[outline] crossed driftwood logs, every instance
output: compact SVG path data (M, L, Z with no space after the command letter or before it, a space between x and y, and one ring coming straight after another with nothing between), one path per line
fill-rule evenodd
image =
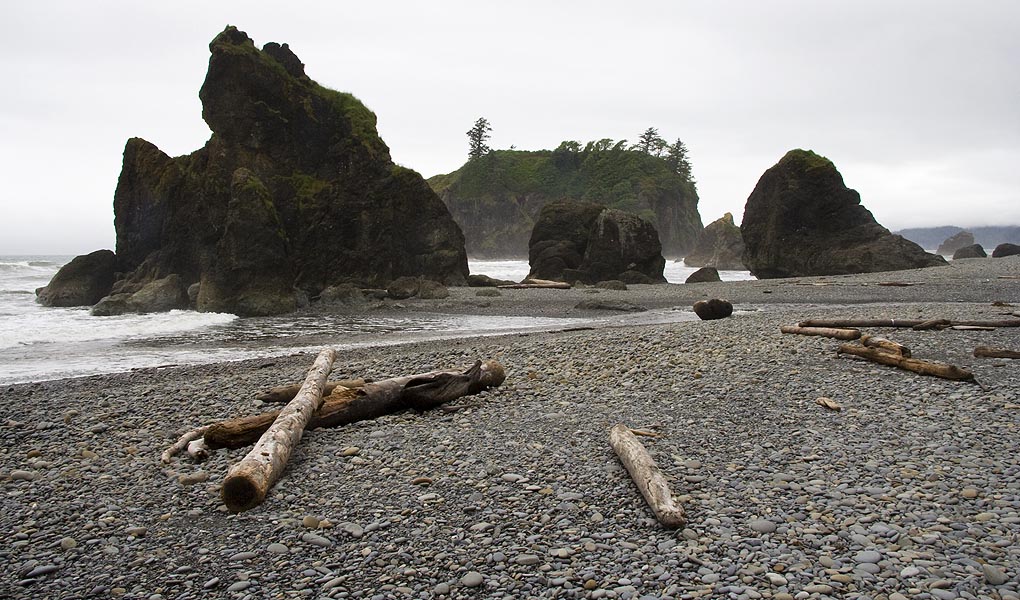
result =
M222 499L229 510L236 512L247 510L261 503L270 489L281 475L290 456L306 429L338 426L410 409L427 410L457 398L500 385L505 379L504 367L494 360L478 361L466 371L438 371L371 382L360 380L326 383L335 359L335 351L327 348L318 355L303 384L276 388L259 397L265 401L288 401L283 410L229 420L201 427L186 433L161 456L163 462L170 462L173 456L186 448L190 456L200 458L212 448L238 448L254 443L254 448L228 471L222 487Z

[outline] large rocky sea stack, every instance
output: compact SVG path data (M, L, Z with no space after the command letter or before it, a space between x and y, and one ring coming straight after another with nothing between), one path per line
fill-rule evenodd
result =
M724 270L744 270L742 259L744 246L740 230L735 224L731 213L725 213L722 217L706 226L696 245L684 258L685 265L691 267L711 267Z
M138 138L128 140L114 201L117 267L121 274L109 293L134 295L151 283L174 275L199 310L231 312L242 315L278 314L292 310L330 285L348 283L379 288L400 276L421 276L454 285L463 283L468 273L463 234L441 201L418 173L393 164L386 144L378 137L375 115L352 95L323 88L305 74L303 64L286 44L268 43L259 51L245 33L229 26L211 42L208 73L199 94L203 107L202 116L214 133L204 147L189 155L171 158L150 143Z
M745 246L743 261L752 274L761 279L772 278L902 270L948 264L942 257L927 253L918 245L890 232L876 221L871 213L861 204L858 192L845 186L843 179L831 161L810 151L798 150L789 151L778 163L763 174L747 201L740 229Z
M430 178L429 183L440 196L465 234L468 254L475 257L519 257L527 255L530 236L544 206L559 199L593 202L639 215L655 227L664 253L675 256L682 255L693 247L703 228L698 209L698 195L695 184L677 173L664 158L603 140L582 146L575 142L564 142L558 149L537 151L497 150L471 160L455 172Z
M548 203L542 210L530 238L529 251L530 277L571 282L596 283L601 281L618 280L628 283L666 283L663 273L665 264L658 233L652 224L633 214L594 203L565 200Z

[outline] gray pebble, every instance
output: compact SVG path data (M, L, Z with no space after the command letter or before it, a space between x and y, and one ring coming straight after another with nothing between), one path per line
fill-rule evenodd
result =
M484 582L484 577L478 571L469 571L460 579L460 583L466 587L470 587L471 588L480 586Z

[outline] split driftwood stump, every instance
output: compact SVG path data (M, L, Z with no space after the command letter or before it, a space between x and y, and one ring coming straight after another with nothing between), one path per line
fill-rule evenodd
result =
M851 344L841 344L836 354L849 354L864 358L873 362L896 367L920 374L961 381L974 381L974 374L960 367L938 362L906 357L879 349Z
M665 477L649 453L628 427L622 424L618 424L610 429L609 440L611 445L661 524L669 528L683 527L687 521L683 508L675 503Z
M230 512L238 512L250 509L262 502L269 490L282 473L295 446L299 443L306 425L322 404L322 393L336 357L335 351L330 348L320 352L297 395L280 412L273 423L261 436L253 449L238 463L229 470L222 487L222 499Z
M866 334L861 336L860 340L861 344L867 347L873 348L907 358L911 358L911 352L909 348L901 344L887 339L883 337L868 335Z
M817 336L833 338L841 340L854 340L860 338L861 334L860 330L851 328L808 327L789 325L780 327L781 332L785 334L795 334L811 336Z
M307 423L305 429L336 427L409 409L426 410L463 396L475 394L487 388L499 386L505 379L504 367L494 360L478 361L466 371L448 370L394 378L366 384L358 388L336 387L323 401L322 405ZM223 421L208 426L204 434L205 443L211 448L240 448L252 443L277 419L278 411L256 415Z

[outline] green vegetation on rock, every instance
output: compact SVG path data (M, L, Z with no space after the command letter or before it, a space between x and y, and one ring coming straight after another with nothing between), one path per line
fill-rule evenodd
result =
M682 177L666 158L626 147L626 142L604 139L583 145L574 141L564 141L557 149L535 151L493 150L468 162L457 171L429 179L429 184L444 201L465 234L469 255L483 257L526 256L532 228L542 207L552 200L570 199L596 203L633 213L651 222L658 230L665 254L680 255L694 244L702 229L696 186L692 179Z

